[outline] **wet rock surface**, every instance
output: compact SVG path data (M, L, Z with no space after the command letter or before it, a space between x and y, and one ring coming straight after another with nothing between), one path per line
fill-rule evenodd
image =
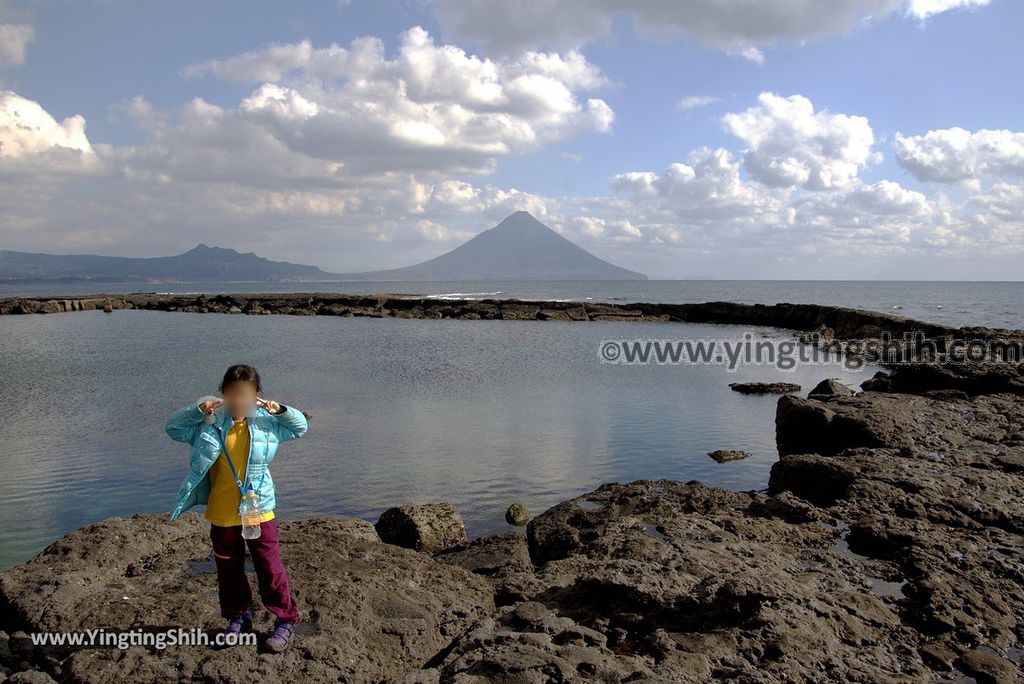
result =
M785 394L799 392L801 388L800 384L781 382L745 382L741 383L730 383L729 387L734 391L744 394L762 395L763 394Z
M385 527L345 517L281 523L282 552L305 620L292 647L282 655L263 654L248 645L220 652L198 647L49 649L31 646L27 633L49 630L220 627L207 524L191 514L172 524L156 514L103 521L62 538L33 560L0 575L0 671L11 681L139 681L624 682L1020 682L1024 669L1024 386L1019 364L946 365L918 362L894 365L854 393L834 383L820 385L805 398L789 395L776 398L779 451L766 492L736 492L668 479L610 483L533 516L523 535L515 531L475 539L439 534L446 542L403 548ZM334 298L332 314L563 320L653 318L771 325L815 332L810 342L876 334L881 326L914 324L894 317L818 307L705 304L685 308L638 304L602 309L592 304L480 302L465 303ZM292 295L247 300L207 298L206 310L321 314L316 294L304 305ZM408 506L401 517L428 531L452 515L411 515ZM270 616L260 610L257 628L270 627ZM930 334L942 337L950 331L932 325Z
M745 451L720 449L708 453L709 457L719 463L725 463L738 460L741 460L749 457L750 453Z

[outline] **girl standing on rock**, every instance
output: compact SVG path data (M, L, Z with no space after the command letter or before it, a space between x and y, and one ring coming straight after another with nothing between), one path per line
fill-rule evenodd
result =
M165 426L165 431L174 440L190 444L192 448L188 475L180 486L176 504L169 520L174 520L195 504L206 504L205 518L211 523L210 534L217 571L221 615L229 620L226 632L233 635L252 630L251 589L245 570L245 548L247 543L257 576L260 596L266 609L276 616L273 632L263 643L267 649L278 653L286 648L299 615L280 556L274 508L276 503L273 480L268 469L279 443L302 437L307 429L307 416L299 410L259 396L262 391L260 376L252 366L237 363L227 370L220 386L222 398L206 396L173 412Z

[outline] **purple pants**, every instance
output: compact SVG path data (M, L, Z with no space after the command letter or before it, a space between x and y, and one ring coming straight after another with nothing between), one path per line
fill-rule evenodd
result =
M238 616L249 608L252 600L252 591L245 569L245 547L247 543L257 577L260 596L264 607L282 621L295 623L299 619L299 609L292 596L287 576L280 557L276 518L261 523L261 536L255 539L243 539L241 533L242 525L224 526L211 525L210 533L217 571L221 615L226 618Z

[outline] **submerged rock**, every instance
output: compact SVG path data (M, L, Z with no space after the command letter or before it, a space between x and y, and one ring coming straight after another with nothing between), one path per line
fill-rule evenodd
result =
M722 463L744 459L750 457L749 453L744 451L719 449L708 453L708 456L717 462Z
M745 394L785 394L801 391L801 386L793 383L777 382L747 382L745 383L730 383L729 387L734 391Z
M505 519L508 524L516 526L523 526L528 522L530 515L528 509L520 503L517 502L510 505L505 514Z

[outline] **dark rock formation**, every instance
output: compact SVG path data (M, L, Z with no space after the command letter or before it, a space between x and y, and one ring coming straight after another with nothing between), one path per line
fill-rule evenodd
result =
M478 538L469 543L451 547L434 554L434 558L442 562L458 565L476 574L491 578L500 578L516 573L533 571L526 541L523 535L517 532L507 532Z
M390 508L381 515L375 527L382 541L415 550L429 553L466 543L467 539L465 527L460 514L450 502L440 502L421 505Z
M745 382L741 383L730 383L729 386L734 391L745 394L786 394L801 391L801 386L793 383L777 382Z
M618 682L631 681L654 676L650 666L642 656L613 651L607 644L607 637L599 631L586 627L538 602L524 601L511 606L501 606L494 616L479 622L462 638L454 642L433 667L409 673L403 681L407 684L435 684L439 682Z
M865 564L881 562L896 570L880 580L901 582L896 603L901 622L915 633L917 651L923 663L942 672L955 669L979 681L1020 682L1024 633L1024 513L1021 436L1024 432L1024 421L1019 398L1010 394L939 398L865 392L855 397L808 401L787 398L780 401L779 413L789 415L780 425L780 444L799 441L801 448L786 455L773 467L769 492L775 498L786 492L814 503L848 526L847 549L862 556ZM824 423L850 428L863 437L860 447L839 449L835 433L818 429ZM801 420L810 428L802 431Z
M516 526L524 526L528 521L530 516L529 511L523 504L517 502L510 505L505 514L505 519L508 524Z
M819 396L851 396L855 393L852 389L837 379L830 378L823 380L808 393L808 397Z
M19 297L0 299L0 314L49 313L102 309L109 302L112 310L129 309L224 313L234 306L249 314L329 315L387 317L503 319L507 318L577 321L612 319L734 324L780 328L801 331L800 339L813 344L826 344L834 340L871 339L885 332L897 341L905 335L920 333L939 349L949 349L955 338L997 339L1008 343L1019 342L1024 333L990 328L953 328L875 312L823 305L782 303L770 305L717 302L674 304L643 302L624 304L554 301L439 299L387 294L355 295L331 293L193 294L172 295L140 292L127 294L100 294L70 297Z
M744 459L750 456L749 452L741 451L720 449L708 453L708 456L719 463L724 463L732 461Z

